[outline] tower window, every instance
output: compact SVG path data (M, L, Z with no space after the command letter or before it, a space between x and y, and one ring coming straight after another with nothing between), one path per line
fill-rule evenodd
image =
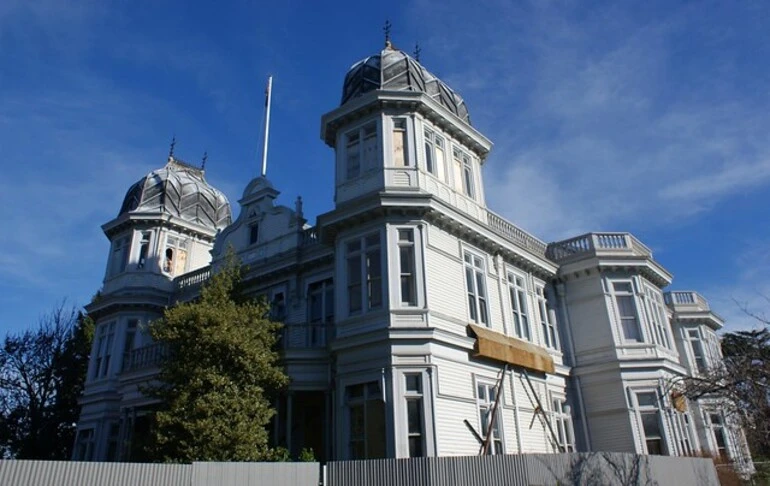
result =
M150 241L151 236L151 232L142 232L141 237L139 251L137 266L137 269L141 269L145 267L149 253Z
M455 187L457 191L461 192L470 198L475 198L475 188L472 159L470 155L455 146L453 149Z
M393 119L393 160L394 166L399 167L409 166L410 165L407 152L407 138L406 119L402 118Z
M113 252L110 271L110 276L116 275L125 271L128 263L128 254L130 237L126 236L114 240L113 245Z
M424 133L425 153L425 169L430 173L434 175L445 182L445 164L444 139L429 129L425 129Z
M164 254L164 258L163 271L173 276L180 275L184 273L186 269L186 265L188 246L188 240L173 236L167 236L166 243L166 248Z
M376 122L371 122L358 129L352 131L345 134L345 172L347 180L353 179L359 177L363 171L373 169L377 164L377 127Z
M402 304L412 306L417 305L415 254L414 229L400 229L398 232L398 240L400 275L400 291Z

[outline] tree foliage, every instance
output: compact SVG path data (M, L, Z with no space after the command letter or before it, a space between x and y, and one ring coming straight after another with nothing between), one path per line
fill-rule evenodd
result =
M760 317L753 316L763 323L764 328L748 331L740 331L723 334L721 345L724 358L722 364L699 376L689 378L684 381L685 394L690 398L710 397L719 399L724 411L737 417L743 426L753 456L770 457L770 332L767 321Z
M271 403L277 391L287 384L288 379L279 365L275 346L280 324L267 320L268 306L264 301L256 302L243 298L239 292L240 266L231 254L226 265L203 287L199 301L179 304L167 310L162 319L150 324L150 333L156 342L164 343L167 348L157 384L146 391L163 405L155 414L153 426L145 448L148 456L156 460L173 461L254 461L271 459L273 452L269 447L266 427L274 413Z
M94 330L91 319L62 303L50 313L41 317L37 328L20 333L6 335L0 354L0 446L3 456L21 459L69 459L74 439L75 426L80 411L77 401L83 389Z

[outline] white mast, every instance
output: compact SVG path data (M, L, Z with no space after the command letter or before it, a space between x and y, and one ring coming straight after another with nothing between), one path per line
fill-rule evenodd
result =
M262 163L261 176L264 177L266 176L267 161L268 143L269 134L270 116L271 101L272 81L272 76L269 76L266 92L266 109L265 113L264 138L262 156Z

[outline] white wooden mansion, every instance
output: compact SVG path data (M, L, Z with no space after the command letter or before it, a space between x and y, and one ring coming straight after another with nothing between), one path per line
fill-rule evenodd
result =
M670 385L679 377L698 374L721 359L717 334L723 323L698 292L664 291L673 279L642 242L629 233L591 233L547 244L487 208L481 168L493 144L470 124L464 99L412 58L388 44L384 50L355 64L345 76L341 105L321 118L321 137L335 152L335 209L319 216L312 227L303 216L301 201L281 206L276 188L263 176L247 183L234 222L227 199L205 181L203 172L169 155L167 163L130 187L117 217L102 227L112 244L100 299L87 307L97 324L74 453L77 460L128 461L132 433L146 425L143 418L153 405L137 388L154 375L161 350L147 337L144 326L176 301L193 299L231 244L246 266L249 292L272 301L274 319L285 322L280 345L291 386L277 404L278 416L272 428L274 442L295 452L311 447L320 460L477 454L489 432L488 453L583 451L621 451L645 454L688 455L703 450L726 456L745 470L752 468L742 431L724 417L715 401L688 402Z

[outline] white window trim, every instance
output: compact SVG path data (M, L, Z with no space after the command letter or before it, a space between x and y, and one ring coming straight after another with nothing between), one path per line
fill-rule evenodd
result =
M390 293L388 287L389 283L388 274L389 265L387 259L388 252L387 247L388 239L383 237L383 231L379 229L372 229L349 237L341 242L341 261L345 262L341 266L342 278L338 279L344 286L337 289L342 298L344 313L339 308L335 309L336 315L343 315L347 317L361 316L370 312L378 312L384 309ZM369 275L365 265L366 261L366 238L377 234L379 241L380 275L380 306L371 309L368 293ZM357 241L362 245L357 255L362 259L361 268L361 306L360 310L350 311L350 289L348 259L348 244Z
M529 283L528 275L507 265L506 270L505 280L508 292L508 309L511 320L513 334L519 339L525 340L529 342L534 342L532 324L532 315L533 307L530 302ZM526 320L526 335L520 334L516 326L517 318L521 322L520 315L523 315ZM519 302L519 316L514 315L513 291L517 292L517 301L523 296L523 302ZM510 280L510 275L522 279L522 286L520 287ZM524 307L523 312L521 307Z
M534 296L536 304L536 310L539 318L538 325L540 333L553 331L553 342L551 343L551 336L541 335L542 346L548 349L556 351L561 351L561 345L557 322L554 319L549 304L548 295L546 291L547 285L541 281L536 281L534 285ZM538 289L542 294L538 293Z
M362 121L356 125L340 133L340 138L338 146L343 150L337 151L341 154L340 165L340 175L339 182L344 183L357 180L369 172L378 168L376 167L365 167L364 160L364 150L363 146L364 136L363 130L367 127L373 124L375 128L375 133L376 151L381 152L382 127L383 125L381 117L375 117ZM357 131L359 138L358 142L359 162L357 175L348 175L348 136Z
M549 391L550 405L552 424L556 430L553 430L559 438L559 432L565 433L565 439L570 439L564 444L558 444L559 448L559 452L577 452L577 445L570 405L565 394L553 391ZM555 410L553 405L555 401L561 402L561 411ZM565 450L560 449L565 446Z
M399 425L396 429L400 435L396 437L397 457L410 457L409 450L408 415L407 400L411 397L417 397L417 395L406 391L406 375L420 375L421 381L421 387L423 434L423 457L435 457L434 426L431 372L430 368L400 367L397 370L398 393L395 395L401 397L396 408L396 420Z
M492 388L496 390L496 394L502 391L503 393L500 397L498 406L495 412L497 415L495 422L498 426L501 449L500 454L503 455L507 453L503 412L505 405L505 396L504 389L497 389L497 382L494 378L490 378L473 374L473 386L472 395L474 400L477 418L476 422L479 428L478 434L484 441L486 437L486 430L482 428L483 422L480 409L482 405L488 405L490 411L494 406L494 401L490 401L488 395L486 401L481 401L478 395L478 389L480 385ZM490 441L490 445L491 455L495 455L493 441Z
M488 258L486 254L463 244L461 251L462 264L462 276L464 284L467 315L470 322L488 327L492 327L492 320L490 304L490 291L488 271ZM470 267L474 273L474 288L473 290L476 318L474 319L468 298L471 294L471 289L468 288L467 271ZM478 288L478 271L482 275L484 284L483 309ZM481 263L481 268L475 266L475 263L469 263L464 260L467 253L472 257L480 259ZM483 322L482 317L482 309L486 315L487 323Z
M661 436L662 451L662 455L670 455L670 447L661 400L662 400L658 389L653 387L641 387L639 388L630 388L630 392L632 403L638 426L639 436L645 454L649 454L647 443L647 437L644 428L642 416L645 413L656 412ZM653 393L656 400L656 406L644 405L640 405L638 399L638 394Z
M612 279L607 282L611 297L612 307L617 325L619 343L622 345L646 344L648 341L645 331L640 310L640 304L636 290L637 288L632 279ZM630 296L634 305L635 314L637 329L640 337L639 341L625 338L623 320L617 298L617 296ZM629 292L625 291L618 292L615 288L615 284L629 284L631 289Z

